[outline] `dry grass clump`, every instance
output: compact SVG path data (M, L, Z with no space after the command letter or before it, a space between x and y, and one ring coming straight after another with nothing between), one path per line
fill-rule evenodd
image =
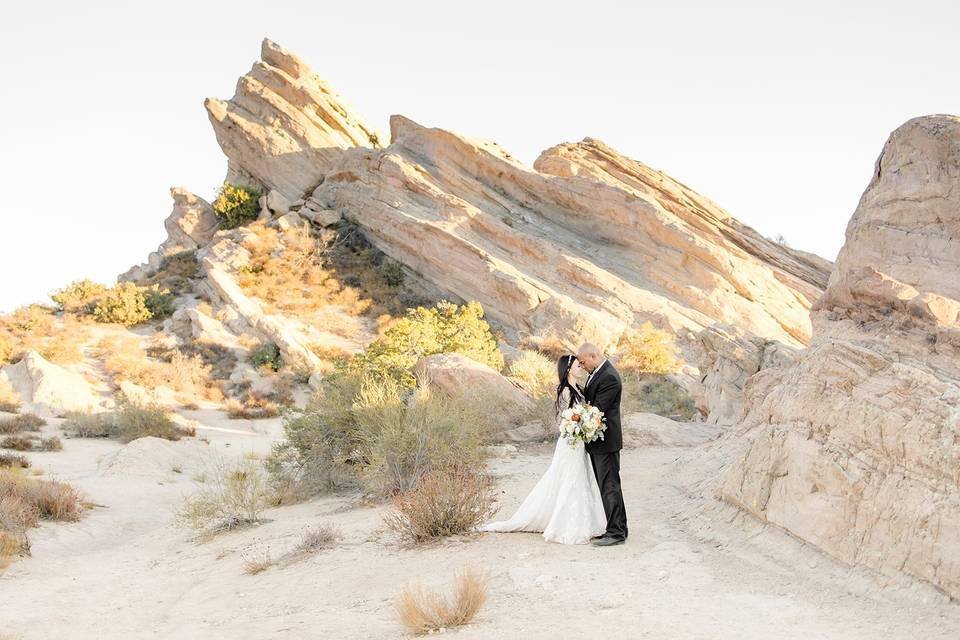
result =
M323 550L333 548L342 538L342 536L334 525L324 524L305 530L298 543L289 555L308 555Z
M59 521L75 521L82 515L83 507L80 494L71 486L63 482L33 478L22 473L21 468L0 468L0 573L18 555L29 555L30 546L26 534L27 529L37 525L39 519Z
M273 496L261 465L253 460L243 459L231 464L220 461L213 470L205 474L205 482L199 484L197 492L187 498L178 515L180 522L194 530L202 539L218 533L260 522L262 511L272 503Z
M539 352L525 349L509 366L508 375L512 380L534 397L554 394L557 383L556 363Z
M22 455L5 452L0 452L0 468L18 468L25 469L31 466L31 461Z
M428 590L420 586L407 587L399 596L396 606L397 614L400 621L409 631L417 635L432 633L467 624L474 618L487 599L488 591L488 577L474 568L466 568L455 577L450 593Z
M395 511L385 518L388 527L410 541L418 543L442 537L464 534L472 532L495 513L493 484L488 476L474 469L461 465L452 466L436 469L422 478L413 489L396 495L393 499Z
M58 318L54 309L37 304L19 308L10 314L0 316L0 366L10 362L18 362L28 350L35 350L51 362L62 364L77 362L82 359L81 346L87 338L88 330L87 324L73 315L64 314L62 318Z
M0 411L11 413L17 413L21 406L21 399L7 379L4 378L0 380Z
M73 437L90 438L106 437L116 439L124 443L140 438L150 436L175 441L185 437L195 435L195 429L178 425L172 420L169 410L158 404L149 403L140 405L122 398L116 411L97 413L69 412L66 416L65 427Z
M59 438L55 436L44 438L36 438L25 435L9 435L0 440L0 448L16 450L17 451L58 451L63 449L62 444Z
M281 413L281 406L271 394L258 393L249 388L241 399L231 398L227 400L225 407L230 419L261 419L275 417Z
M263 549L259 549L245 554L243 566L244 572L248 575L256 575L267 570L277 562L272 556L269 547Z
M33 414L21 414L15 416L0 418L0 434L16 434L25 431L39 431L39 427L46 425L46 420Z

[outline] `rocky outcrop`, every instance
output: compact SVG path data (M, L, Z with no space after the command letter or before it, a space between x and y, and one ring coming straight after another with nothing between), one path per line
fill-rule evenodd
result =
M0 381L7 381L20 398L22 412L35 414L45 417L54 417L62 415L69 411L89 412L103 409L106 401L102 399L92 386L82 375L65 369L44 359L38 352L32 350L27 352L21 360L0 369Z
M698 365L700 378L700 385L691 385L691 391L701 412L706 416L706 423L729 426L738 422L742 414L744 399L744 385L749 378L760 370L792 363L796 359L797 350L777 341L757 337L736 326L717 324L703 331L697 336L699 351Z
M960 597L960 394L960 120L957 116L929 116L909 121L890 136L876 164L875 173L848 226L846 241L825 294L813 309L814 340L793 365L761 371L747 381L744 454L727 472L720 494L723 498L809 541L838 558L889 572L901 571L933 583L955 598Z
M133 267L117 279L121 281L137 281L151 276L162 267L164 258L186 251L192 251L204 246L212 240L219 227L218 219L210 204L202 198L181 187L172 187L170 192L174 202L173 210L164 222L168 237L156 250L149 255L146 263Z
M266 38L261 45L261 61L255 62L251 70L238 80L235 95L227 102L208 97L205 105L219 143L229 160L228 180L238 183L253 181L274 190L292 201L311 191L321 180L342 149L360 146L378 146L383 139L382 134L362 120L351 107L301 60Z
M424 357L416 364L415 373L418 383L452 395L462 395L466 393L482 393L496 399L500 410L507 412L525 413L533 409L533 401L505 377L491 367L458 353L445 353Z
M610 344L624 331L647 319L693 342L695 333L719 321L736 324L757 335L798 347L809 340L809 308L820 294L829 274L829 262L767 240L704 197L666 175L627 158L595 139L546 150L531 169L494 144L472 140L443 130L426 128L396 115L391 121L391 144L385 150L370 142L372 131L304 63L267 40L261 61L239 82L236 96L228 103L208 102L211 120L231 166L293 201L305 200L297 215L324 225L343 216L357 224L379 249L455 299L481 301L487 314L514 338L550 333L570 343L584 338Z

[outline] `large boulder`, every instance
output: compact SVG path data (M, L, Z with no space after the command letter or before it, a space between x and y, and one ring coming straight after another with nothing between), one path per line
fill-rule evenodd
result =
M21 412L32 413L45 417L57 417L69 411L95 411L105 408L105 401L82 375L65 369L48 361L35 351L29 350L18 363L8 365L0 369L0 381L7 381L21 399Z
M960 597L960 317L960 117L939 115L913 119L892 133L877 161L874 174L848 226L846 240L826 292L813 309L814 340L793 365L762 370L747 381L742 455L728 470L719 493L724 499L809 541L842 560L890 572L903 572L931 582L955 598Z
M478 394L494 403L491 410L519 416L533 409L533 401L527 395L493 368L459 353L445 353L424 357L416 364L415 375L419 384L426 385L451 395Z

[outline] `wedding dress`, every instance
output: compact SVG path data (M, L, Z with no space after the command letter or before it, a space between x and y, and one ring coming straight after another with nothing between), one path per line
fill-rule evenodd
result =
M512 532L517 531L542 532L545 540L565 544L584 544L605 532L607 523L600 493L590 460L583 443L578 441L572 448L562 436L558 439L550 466L510 519L486 524L478 529L485 532ZM561 407L569 404L569 391L565 389L561 398Z

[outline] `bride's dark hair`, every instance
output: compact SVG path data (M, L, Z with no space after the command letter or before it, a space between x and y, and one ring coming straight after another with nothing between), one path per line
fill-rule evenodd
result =
M555 408L557 415L565 409L573 406L575 402L582 400L582 396L578 390L568 382L568 374L573 365L576 360L575 356L571 354L564 354L558 359L557 366L558 379L559 383L556 392ZM570 398L568 406L561 408L561 397L564 389L570 389Z

